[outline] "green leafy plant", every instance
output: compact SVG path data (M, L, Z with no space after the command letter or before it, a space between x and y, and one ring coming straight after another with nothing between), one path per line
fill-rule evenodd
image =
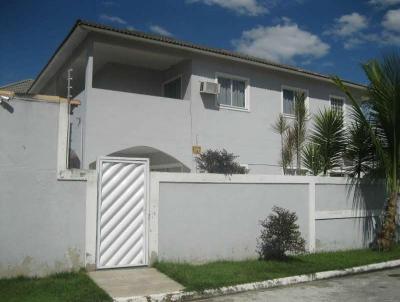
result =
M288 162L287 156L285 148L286 142L286 138L287 132L290 127L285 118L282 114L280 114L275 122L272 126L273 131L280 135L281 143L281 156L280 163L282 166L283 172L286 176L287 172Z
M376 159L380 168L382 168L385 174L386 185L389 197L385 204L384 216L381 228L377 236L377 248L381 250L388 250L393 247L395 241L397 209L400 179L399 175L400 159L400 52L394 52L394 53L386 55L380 60L372 60L362 65L364 71L369 81L366 93L370 107L368 116L364 113L359 103L344 83L337 77L333 77L334 82L345 92L351 102L353 119L368 130L369 135L376 152Z
M294 137L293 142L294 153L296 154L296 175L302 175L301 169L301 165L302 161L301 158L304 145L306 138L306 122L308 115L306 105L306 96L304 92L299 92L299 91L295 93L295 102L294 111L295 117L294 122L292 128L292 133Z
M315 176L319 175L322 171L322 162L321 151L320 146L311 142L304 147L302 154L303 165Z
M261 259L266 260L272 259L279 260L287 259L288 253L298 253L305 252L305 241L301 236L297 222L297 216L295 212L290 212L289 210L275 206L272 213L263 221L261 223L262 228L260 237L258 238L257 251Z
M224 148L223 150L207 150L197 156L196 162L200 170L210 173L215 173L228 175L237 174L244 174L248 173L248 169L240 165L236 160L239 157L231 153L227 152Z
M285 168L286 174L290 173L289 172L289 168L293 169L294 148L294 141L295 137L293 132L293 128L290 127L285 133L284 136L284 140L283 157L282 164Z
M318 146L320 150L322 169L323 174L327 175L328 170L341 166L343 157L343 153L345 146L345 132L342 113L331 109L325 109L324 111L320 111L314 118L314 128L311 135L311 142Z
M284 174L288 174L288 169L292 168L294 159L296 156L296 174L301 175L301 157L302 151L306 138L306 122L308 115L305 100L306 100L306 96L304 92L296 91L294 97L295 97L294 114L295 118L291 126L283 115L281 113L276 121L272 126L272 128L281 138L281 157L280 161Z
M361 175L368 173L374 168L374 164L375 154L373 146L370 135L368 129L358 122L356 121L349 126L348 135L346 145L345 158L348 164L347 170L349 175L354 177L361 178Z

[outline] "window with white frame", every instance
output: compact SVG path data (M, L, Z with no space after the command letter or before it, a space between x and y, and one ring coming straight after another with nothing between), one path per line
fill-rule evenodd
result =
M217 78L220 85L220 92L217 98L219 104L223 106L228 106L241 108L246 109L246 88L247 84L246 80L234 78L230 78L225 76L218 76Z
M330 98L331 109L336 111L342 114L343 114L344 110L343 111L344 103L344 99L340 97L336 97L332 96Z
M168 98L181 99L182 99L181 90L182 88L181 77L178 77L164 83L163 86L163 96Z
M302 93L306 94L306 91L301 89L291 88L286 88L286 87L282 89L282 91L283 97L282 95L283 103L283 113L286 115L294 115L295 113L295 109L296 93Z

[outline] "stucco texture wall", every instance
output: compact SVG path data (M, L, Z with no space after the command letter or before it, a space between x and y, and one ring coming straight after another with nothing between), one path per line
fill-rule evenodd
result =
M179 57L181 61L163 70L158 70L113 63L106 64L95 72L92 89L87 93L87 127L85 131L86 167L98 157L132 147L144 145L158 149L171 155L186 165L193 173L197 170L191 150L192 145L200 145L203 151L209 149L225 149L239 156L238 161L248 166L251 174L282 174L282 169L279 164L280 160L280 136L273 131L272 126L282 111L282 86L307 90L311 116L307 128L312 129L312 116L321 110L330 107L330 95L343 96L345 95L332 83L243 63L172 49L146 45L132 41L128 46L136 50L143 50L154 56ZM217 72L247 79L249 84L249 111L232 110L218 107L215 95L200 93L200 82L205 81L215 82ZM182 75L182 84L183 100L175 100L161 97L163 82L178 75ZM102 61L95 51L94 56L94 63ZM359 98L361 90L352 90ZM346 116L349 104L347 101L345 107ZM103 43L111 44L110 40Z
M10 102L9 111L0 106L0 241L0 277L22 275L44 275L55 272L78 268L83 266L85 243L85 182L64 182L57 181L57 142L59 105L55 103L35 102L15 99Z
M261 231L260 221L272 213L273 206L279 206L296 212L301 233L307 243L306 248L312 252L342 250L368 247L373 240L377 224L385 199L384 184L364 184L352 183L343 178L258 175L233 175L229 177L213 174L180 175L175 174L152 173L151 209L158 205L157 217L158 229L157 233L158 243L157 250L153 249L150 241L151 252L155 251L159 260L199 263L220 260L240 260L257 257L256 248L256 240ZM154 181L159 182L158 195L154 185ZM150 229L150 238L153 238L153 229Z
M160 260L199 262L211 261L224 259L239 260L257 257L256 248L256 239L260 233L260 220L264 219L271 213L272 207L276 205L290 209L298 214L300 230L305 239L308 240L308 186L301 184L290 185L282 184L229 184L207 183L203 184L197 183L160 183L160 191L158 227L159 231L158 256Z
M85 144L87 164L94 162L99 157L136 146L148 146L159 150L172 156L190 168L192 167L190 124L190 101L112 91L93 88L90 93L90 97L87 101L86 132Z
M356 185L349 182L349 185L327 184L316 184L316 212L330 212L328 211L347 213L354 211L359 212L361 217L347 217L332 219L316 219L316 251L334 250L351 249L368 247L373 240L375 228L379 222L376 210L382 209L382 206L385 200L385 192L383 184L366 184Z
M248 164L252 174L282 174L282 170L279 164L280 158L280 136L273 131L272 126L282 111L282 86L308 90L310 118L307 126L309 130L313 127L312 119L313 115L324 109L330 107L329 95L345 96L342 92L333 84L304 77L240 63L233 63L232 61L201 56L197 56L192 59L192 91L193 131L192 135L203 148L225 148L239 156L239 161L243 164ZM217 105L215 96L199 94L201 81L215 81L217 72L248 79L249 85L249 111L237 111L221 108ZM360 91L355 91L357 96ZM347 102L345 108L349 107Z

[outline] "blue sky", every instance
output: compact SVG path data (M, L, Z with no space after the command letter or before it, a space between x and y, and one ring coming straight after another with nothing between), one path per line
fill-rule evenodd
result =
M65 37L77 19L81 19L102 23L121 28L132 28L142 31L159 33L203 45L234 50L326 74L336 74L348 80L365 83L366 80L360 67L360 63L389 51L400 48L400 0L334 0L200 0L145 0L96 0L65 1L49 0L34 1L30 0L1 1L0 35L1 39L0 62L0 85L36 76Z

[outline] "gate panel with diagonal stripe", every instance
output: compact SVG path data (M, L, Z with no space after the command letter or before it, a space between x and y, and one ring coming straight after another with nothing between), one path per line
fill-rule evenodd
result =
M103 158L98 160L98 184L99 188L98 197L98 220L97 243L97 268L114 268L119 267L142 266L147 264L147 247L146 212L148 192L147 188L148 184L148 161L144 159L116 158Z

